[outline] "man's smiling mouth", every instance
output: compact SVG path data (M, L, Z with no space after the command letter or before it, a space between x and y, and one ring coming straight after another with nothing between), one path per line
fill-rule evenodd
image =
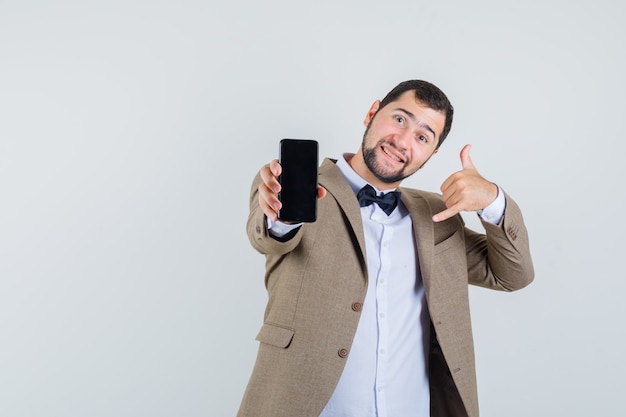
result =
M381 146L382 151L392 159L397 162L402 163L406 162L400 157L394 153L390 151L387 147L383 146Z

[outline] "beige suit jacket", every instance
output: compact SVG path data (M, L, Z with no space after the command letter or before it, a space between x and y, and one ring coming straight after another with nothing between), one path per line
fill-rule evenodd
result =
M366 248L359 205L354 193L332 160L325 159L319 169L319 181L329 194L318 202L318 221L305 224L287 241L281 242L268 235L265 218L258 204L257 188L261 179L257 176L253 182L247 231L253 247L266 256L265 284L268 292L268 300L263 325L257 337L260 344L256 362L237 417L318 417L333 392L343 370L356 330L367 286ZM532 281L534 276L526 229L519 208L507 194L505 215L500 225L485 224L486 236L467 229L459 215L440 223L434 223L430 217L446 208L439 195L400 187L402 201L411 213L419 263L431 318L433 334L429 359L432 416L478 416L474 355L468 296L468 283L499 290L511 291L524 287Z

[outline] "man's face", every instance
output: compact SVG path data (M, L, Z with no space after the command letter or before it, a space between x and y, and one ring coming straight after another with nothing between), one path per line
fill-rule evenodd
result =
M374 176L384 183L389 184L399 183L403 179L413 174L424 165L433 154L437 152L436 147L445 123L445 114L441 112L428 107L416 100L414 91L406 91L395 101L391 102L378 111L380 104L379 100L373 103L364 121L367 128L364 135L362 146L363 157L365 164Z

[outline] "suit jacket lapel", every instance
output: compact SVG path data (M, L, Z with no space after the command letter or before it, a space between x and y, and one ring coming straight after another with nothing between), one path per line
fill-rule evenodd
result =
M403 188L397 188L401 192L401 200L410 212L413 226L419 264L423 282L427 297L429 297L434 258L434 225L431 218L433 213L425 198L418 194L414 190L402 192ZM319 182L338 203L345 215L353 231L357 242L360 247L363 265L366 266L365 243L364 233L359 204L353 191L335 164L336 160L325 158L319 169Z
M401 197L402 201L409 211L412 221L420 270L427 298L429 297L434 258L434 227L432 219L432 212L425 198L412 192L403 192L401 188L397 189L402 192Z
M336 160L325 158L320 167L319 172L319 184L327 190L337 202L341 208L353 231L361 251L363 264L365 265L366 256L365 255L365 240L360 208L354 192L335 164Z

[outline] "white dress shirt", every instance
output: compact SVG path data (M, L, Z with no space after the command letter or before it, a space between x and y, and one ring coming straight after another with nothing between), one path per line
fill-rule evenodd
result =
M430 413L430 398L428 374L428 351L430 340L430 320L418 262L410 214L400 201L397 207L388 217L376 203L361 208L365 236L368 276L368 285L359 323L343 372L335 390L320 417L428 417ZM345 154L336 164L356 194L367 182L354 171L347 162L353 155ZM504 211L504 196L500 189L497 201L480 213L481 217L496 224L500 221ZM299 226L267 221L272 234L280 236Z

